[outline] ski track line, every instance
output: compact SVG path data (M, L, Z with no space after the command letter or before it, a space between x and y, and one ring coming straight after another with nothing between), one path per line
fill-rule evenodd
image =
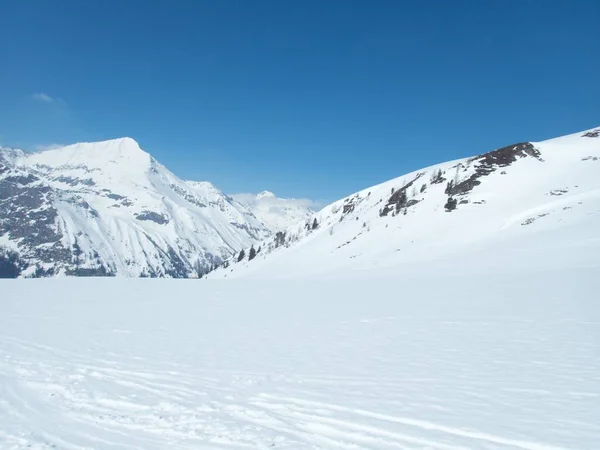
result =
M364 425L354 422L295 411L292 411L288 408L282 405L274 405L270 403L254 402L253 404L278 415L287 417L290 421L312 433L318 432L324 434L342 436L356 440L376 443L380 446L382 443L395 448L405 449L407 443L423 446L430 449L449 450L469 450L469 447L446 444L426 439L415 437L407 434L388 431L374 426Z
M214 378L217 374L206 371L197 371L192 376L170 371L150 371L117 369L121 362L99 359L94 366L78 355L43 345L29 343L13 338L6 341L31 353L37 363L26 360L17 361L7 357L0 367L11 378L17 373L26 377L24 386L35 391L58 389L61 403L51 404L50 412L65 409L64 417L89 429L86 433L80 428L70 439L97 442L93 445L124 447L120 442L112 442L88 433L95 430L126 437L137 431L135 440L151 448L187 448L206 445L221 448L266 448L278 438L286 436L283 446L293 448L308 446L347 449L382 448L409 449L408 445L437 450L464 450L492 445L530 450L565 450L565 448L545 444L502 437L475 430L467 430L418 419L381 414L376 412L300 398L263 393L238 396L240 385L251 387L267 379L289 385L304 381L316 384L339 384L327 377L274 377L264 374L230 372L225 379ZM134 392L142 391L171 402L162 404L169 410L156 409L160 404L123 403L122 399L96 397L101 391L89 393L79 391L69 377L74 374L129 388ZM38 422L45 417L7 384L4 390L7 396L0 404L0 409L16 417L36 418ZM449 436L442 441L469 439L479 443L466 447L462 444L436 441L434 436L419 437L367 424L360 417L398 424ZM31 438L45 440L46 444L28 442L32 447L56 444L65 449L83 449L80 445L62 440L51 427L28 434ZM56 366L55 357L62 354L72 359L72 370ZM338 377L341 384L360 385L360 377ZM199 417L198 400L215 416ZM19 442L24 436L2 434L5 441ZM337 412L358 416L356 420L329 416ZM262 430L246 431L247 425L254 425ZM122 409L128 406L134 408L123 414ZM268 430L275 435L268 436L262 434ZM374 379L368 381L373 385L379 384ZM4 348L0 353L12 354ZM161 439L152 439L153 434Z
M33 418L36 423L44 423L52 416L70 420L67 422L54 422L34 432L28 431L19 439L29 438L14 448L37 448L32 439L44 440L40 448L56 448L78 450L105 448L158 449L167 448L178 449L201 448L225 448L224 445L216 445L215 439L226 440L227 431L237 436L239 440L231 439L227 448L257 448L257 443L247 439L241 426L239 430L225 430L221 433L216 432L215 427L207 426L205 421L188 420L198 412L179 405L172 418L168 413L151 412L140 415L138 410L123 414L119 409L102 408L102 399L81 398L69 390L68 397L56 404L51 404L48 410L32 406L12 389L4 389L8 399L12 398L13 402L7 402L13 411L7 411L14 416L26 419L25 423L30 423ZM78 430L70 438L71 442L67 442L54 433L48 432L49 426L55 430L65 429L66 424L70 430ZM114 436L115 441L106 440L99 437L98 432ZM130 438L135 431L135 443L125 443L123 438ZM94 443L92 447L74 443L81 440ZM177 442L176 440L196 441L196 444ZM18 442L19 437L12 435L4 435ZM223 425L222 420L217 420L218 425ZM44 385L35 381L35 385ZM195 435L199 431L203 436Z
M288 420L273 417L271 414L265 414L261 411L246 408L239 405L223 405L224 409L228 409L231 416L237 420L253 424L262 428L271 430L279 434L284 434L296 438L296 442L306 444L310 444L315 448L319 449L326 448L333 448L353 450L359 450L365 448L353 442L348 442L337 437L338 438L321 433L316 433L315 430L304 429L296 423L292 423ZM342 436L348 438L347 433Z
M510 446L526 450L567 450L563 447L559 447L540 443L524 441L501 437L478 431L466 430L433 423L427 421L416 419L400 417L377 413L357 408L350 408L319 402L286 397L279 397L268 394L262 394L258 397L287 402L303 406L312 406L331 409L331 411L346 412L383 421L399 423L421 429L442 432L461 437L469 438L501 445Z

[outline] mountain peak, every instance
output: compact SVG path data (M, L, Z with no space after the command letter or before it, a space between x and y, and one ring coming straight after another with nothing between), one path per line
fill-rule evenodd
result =
M218 190L214 184L208 181L198 181L186 180L185 183L193 187L214 190Z
M131 149L141 150L138 142L134 139L126 136L124 137L110 139L103 141L97 142L94 144L108 144L126 148Z
M150 155L141 149L138 143L133 139L129 137L124 137L98 142L81 142L54 149L45 150L41 152L32 154L27 157L27 164L41 164L51 167L74 166L84 165L91 168L101 168L105 170L108 164L112 163L124 167L148 167L151 161Z
M276 197L274 193L273 193L269 191L265 190L256 195L257 200L258 199L267 198L274 198Z
M137 141L130 137L122 137L96 142L83 142L71 145L63 148L77 147L81 151L104 153L111 156L120 156L138 154L143 154L148 155L148 153L141 149L141 148Z

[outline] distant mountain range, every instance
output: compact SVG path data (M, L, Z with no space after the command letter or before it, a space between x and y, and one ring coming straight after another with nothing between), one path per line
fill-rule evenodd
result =
M0 276L32 277L64 275L87 276L178 277L292 277L297 275L333 273L337 271L390 270L418 262L451 259L467 250L508 247L524 241L547 247L550 242L597 239L600 226L600 128L541 142L521 142L475 156L428 167L363 190L314 212L309 201L278 198L272 193L226 195L209 182L182 181L138 146L133 139L125 138L95 143L82 143L37 153L0 148Z
M27 153L20 150L0 148L0 275L31 277L61 275L94 276L118 275L140 277L191 277L201 275L242 249L265 239L281 228L285 228L310 214L308 206L295 200L278 199L273 195L260 194L251 202L238 201L222 192L209 182L183 181L141 149L133 139L123 138L95 143L82 143L36 153Z

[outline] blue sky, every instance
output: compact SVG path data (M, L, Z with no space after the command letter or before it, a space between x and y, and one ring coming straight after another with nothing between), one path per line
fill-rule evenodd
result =
M264 1L258 0L180 1L104 0L99 2L22 0L0 2L0 144L30 149L52 145L129 136L179 176L189 179L209 180L228 192L256 192L267 189L281 195L329 201L432 163L479 153L520 140L539 140L600 125L600 3L596 1L522 0L492 1Z

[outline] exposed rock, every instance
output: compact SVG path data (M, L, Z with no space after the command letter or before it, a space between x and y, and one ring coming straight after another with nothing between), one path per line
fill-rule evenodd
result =
M106 195L108 196L107 197L114 200L119 200L126 199L126 197L117 194L111 193Z
M554 189L549 192L550 195L555 196L560 196L565 194L569 192L568 191L567 189Z
M136 219L144 221L152 221L160 225L169 224L169 217L163 214L151 211L143 211L135 215Z
M171 184L171 188L187 201L197 206L204 208L208 206L202 202L195 196L189 192L175 185Z
M445 193L452 196L463 195L471 191L477 186L481 184L480 178L488 175L499 168L508 166L515 162L518 158L532 157L543 163L540 152L530 142L525 142L504 147L475 157L467 162L475 166L475 172L466 179L455 184L450 182Z
M600 137L600 128L595 130L593 130L585 133L581 136L584 137L595 138Z
M400 209L416 205L420 201L415 199L408 200L408 189L412 187L426 172L419 172L415 177L400 188L393 191L387 202L386 206L380 211L380 216L386 216L393 210L399 211Z
M97 184L90 178L82 179L66 176L61 176L53 178L54 181L58 181L69 185L73 187L80 185L93 186Z
M548 213L543 213L533 217L529 218L522 222L521 225L527 225L531 224L537 220L539 218L540 218L544 217L548 215Z

